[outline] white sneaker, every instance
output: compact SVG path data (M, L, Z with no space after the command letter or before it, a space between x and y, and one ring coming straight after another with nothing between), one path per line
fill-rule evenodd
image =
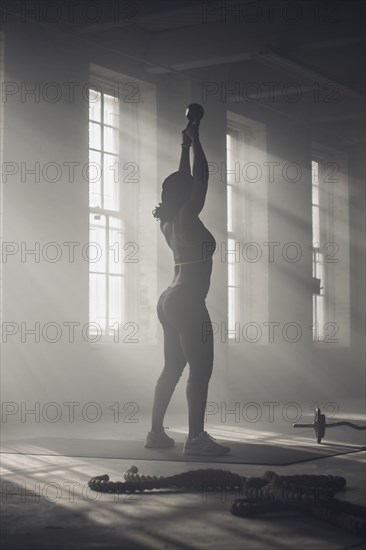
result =
M145 444L145 448L167 448L174 447L175 443L174 439L168 436L163 429L161 432L148 432Z
M200 433L198 437L191 439L187 439L184 445L183 454L188 455L213 456L218 456L226 454L232 450L228 447L217 444L216 440L205 431Z

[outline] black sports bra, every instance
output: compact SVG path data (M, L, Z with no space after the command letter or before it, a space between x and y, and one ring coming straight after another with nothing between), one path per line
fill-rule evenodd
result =
M216 247L216 242L211 232L207 229L198 217L198 226L194 236L194 242L190 243L184 240L177 230L178 222L167 222L168 230L163 232L169 246L173 251L175 265L180 265L194 263L204 263L211 259Z

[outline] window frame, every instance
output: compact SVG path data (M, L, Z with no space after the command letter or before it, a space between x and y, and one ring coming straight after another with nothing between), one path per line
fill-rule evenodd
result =
M121 120L122 109L126 108L126 104L122 102L114 90L115 86L114 82L102 79L92 74L89 88L102 92L101 111L101 123L94 121L101 126L101 136L100 151L90 146L90 139L88 139L88 155L92 151L100 153L101 193L101 206L90 206L90 181L88 194L89 234L92 226L90 216L105 216L105 248L106 258L103 273L105 280L105 298L106 302L105 317L105 332L100 326L99 335L99 343L126 343L123 337L124 329L128 332L133 324L130 320L136 319L137 301L137 267L134 261L125 262L126 258L124 251L132 244L137 244L136 239L137 229L136 225L137 213L136 203L137 187L132 191L130 186L121 185L121 168L123 158L130 158L131 149L122 144L119 135L118 144L118 154L112 153L104 150L104 127L114 128L114 126L104 122L104 95L118 97L119 113L119 120ZM104 184L103 175L105 154L116 157L118 172L117 183L119 187L119 202L118 209L114 210L104 207ZM124 269L122 274L115 274L110 271L110 227L112 218L118 219L121 223L124 240L118 251L118 260L125 263ZM121 317L118 321L117 330L113 329L116 323L110 324L110 308L109 304L110 292L110 276L115 276L121 278L121 302L120 307ZM91 274L98 274L102 272L91 269L93 263L89 262L88 276L89 284L89 311L88 315L89 323L95 323L90 317L91 292L90 287ZM136 104L128 104L128 113L122 113L126 116L136 116ZM116 130L120 134L121 128L119 123ZM88 125L92 121L88 116Z
M316 315L320 296L313 292L312 303L312 318L313 344L325 349L332 349L336 343L337 348L348 348L350 344L350 299L349 288L345 290L345 296L344 301L348 310L345 315L343 336L338 331L343 328L337 324L336 320L340 314L336 301L337 290L336 292L337 280L336 267L340 261L330 262L324 261L325 254L321 251L327 246L333 244L339 247L335 240L336 218L336 204L335 193L342 189L345 197L347 213L349 209L348 157L344 151L336 150L319 143L313 143L311 162L318 162L319 224L319 233L320 241L318 249L314 249L313 226L313 216L312 220L312 238L311 249L313 254L312 259L312 272L314 278L314 255L318 254L322 261L322 280L323 286L321 295L323 302L322 310L317 319ZM321 181L325 180L326 166L334 164L339 168L338 172L340 179L334 180L339 186L331 192L321 188ZM346 283L350 284L350 258L349 253L350 242L349 238L350 232L350 224L349 215L347 214L347 234L345 238L347 250L340 250L343 262L347 264L345 268ZM312 191L313 189L313 181L311 176ZM327 185L333 182L327 181ZM313 197L311 201L313 209Z
M228 331L235 330L233 335L229 332L227 340L230 346L234 344L251 345L266 345L270 343L262 336L256 341L250 339L248 331L248 341L243 336L244 325L248 324L262 322L268 318L269 299L268 276L268 263L265 267L264 259L260 260L263 267L262 274L265 281L265 287L261 294L265 297L259 307L253 294L256 276L253 263L243 259L243 252L239 247L240 261L233 264L236 268L234 276L236 280L234 285L229 284L229 264L227 272L228 281L227 310ZM243 178L242 171L244 167L241 159L248 163L267 160L267 152L266 137L267 129L264 123L227 111L226 134L235 133L239 140L238 155L240 172L239 185L243 185L243 192L245 196L243 202L244 208L239 211L240 215L239 224L236 230L234 224L229 231L228 222L226 226L226 239L228 250L233 250L229 245L229 238L240 245L243 240L247 243L256 242L251 238L255 232L253 214L251 206L253 200L258 198L252 183L243 184ZM261 180L259 185L264 185L265 201L265 220L263 224L265 237L263 242L268 242L268 187ZM238 304L235 311L236 319L230 320L230 301L229 292L234 287L238 298L232 300ZM234 190L235 184L230 183L227 173L226 180L226 197L228 201L228 191L230 187ZM260 321L256 318L259 311L265 311L264 318ZM232 209L232 215L233 225L239 210ZM239 322L239 340L235 328ZM226 163L228 163L228 148L226 143ZM227 202L227 222L229 217L229 206ZM235 198L235 191L231 191L232 199ZM227 171L234 168L227 165ZM234 256L230 253L228 259ZM262 174L260 180L264 179ZM261 324L259 328L263 331Z

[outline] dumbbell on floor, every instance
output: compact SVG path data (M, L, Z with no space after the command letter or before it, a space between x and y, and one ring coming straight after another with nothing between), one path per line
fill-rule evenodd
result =
M350 422L345 421L335 422L330 424L326 424L325 415L321 413L320 407L315 410L314 421L312 424L299 424L297 423L293 424L293 427L298 428L306 428L313 427L315 431L317 442L320 443L322 439L325 435L325 429L344 425L352 428L358 430L366 430L366 426L359 426Z

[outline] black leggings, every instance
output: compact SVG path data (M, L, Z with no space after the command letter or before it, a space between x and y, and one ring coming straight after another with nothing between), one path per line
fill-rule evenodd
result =
M189 437L196 437L203 429L208 386L213 367L213 332L210 318L205 301L205 295L190 286L181 285L174 287L169 287L160 295L157 305L157 314L164 330L164 367L156 385L153 410L152 427L153 432L161 430L165 414L176 385L180 378L188 361L190 370L187 385L187 391L189 430Z

